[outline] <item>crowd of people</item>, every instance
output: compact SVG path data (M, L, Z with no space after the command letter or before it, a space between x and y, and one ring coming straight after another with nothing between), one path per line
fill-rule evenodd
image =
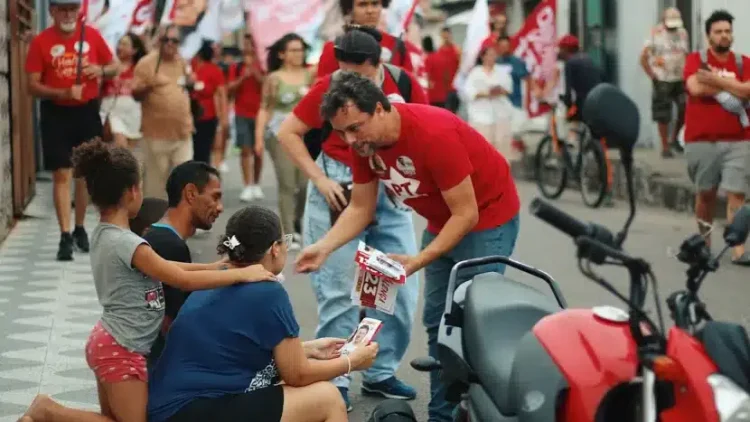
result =
M341 10L348 18L344 34L326 44L317 69L307 65L308 44L298 34L286 34L269 48L265 65L261 64L251 36L246 34L241 61L222 64L218 45L205 41L195 58L180 57L181 28L162 27L153 43L130 33L121 38L114 55L95 29L79 23L80 0L51 0L50 12L55 24L33 38L26 65L31 93L42 100L41 122L45 166L53 172L55 205L62 234L57 259L72 260L74 247L90 254L94 283L103 312L85 347L85 359L96 376L101 411L91 412L64 407L44 395L36 398L20 421L232 421L250 418L260 421L345 421L350 408L351 372L362 371L362 393L406 400L414 399L418 391L395 376L410 342L419 291L418 271L425 274L423 322L430 356L437 357L437 339L450 271L457 262L488 255L512 256L519 233L520 199L509 167L511 122L522 103L520 86L529 74L510 54L510 41L501 21L484 44L461 97L468 102L469 122L455 115L456 94L450 86L461 54L445 29L437 52L431 39L424 39L428 82L426 91L400 52L399 40L376 29L387 1L341 0ZM718 187L740 193L748 177L747 114L735 106L750 97L750 88L744 82L750 62L731 53L732 15L719 11L705 21L710 50L688 54L684 72L688 95L685 133L690 173L700 188L696 213L707 222ZM239 199L245 203L264 196L258 185L264 152L267 148L278 180L279 214L259 206L246 206L232 215L216 247L223 259L209 264L193 263L186 241L199 230L210 230L223 209L222 170L232 114L244 183ZM401 262L407 274L391 314L357 306L351 300L355 255L360 240ZM560 40L560 57L565 63L563 101L570 106L569 120L580 121L583 101L602 76L570 34ZM295 271L309 273L318 306L317 339L304 343L281 275L290 251L296 250ZM429 421L451 421L455 405L448 402L437 372L430 373ZM349 354L340 351L364 315L383 322L376 342L357 344ZM89 240L82 223L89 197L101 217ZM670 10L653 38L681 36ZM459 274L463 282L484 271L505 272L504 265L491 264ZM413 212L428 220L419 248L414 233ZM678 91L673 80L654 81L659 95ZM665 122L664 97L654 103L654 120ZM70 185L76 180L75 221L71 228ZM556 84L534 87L541 99L551 96ZM659 65L645 61L644 68L657 79ZM744 201L744 195L730 193L730 208ZM750 260L742 248L733 259L741 264Z

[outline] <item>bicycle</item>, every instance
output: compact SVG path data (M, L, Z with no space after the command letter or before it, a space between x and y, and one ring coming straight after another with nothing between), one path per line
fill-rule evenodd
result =
M573 177L579 184L583 202L590 208L599 208L606 198L611 184L611 171L604 139L599 140L595 139L588 128L581 121L576 131L579 142L577 154L572 154L571 149L575 147L560 137L557 128L557 105L546 103L551 109L551 115L548 132L538 145L535 157L534 167L537 186L544 197L550 199L556 199L560 197L567 187L569 177ZM559 175L555 176L548 174L549 170L558 171Z

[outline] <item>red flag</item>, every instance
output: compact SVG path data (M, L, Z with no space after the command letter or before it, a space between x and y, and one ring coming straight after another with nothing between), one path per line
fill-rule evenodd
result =
M535 8L526 20L523 26L514 36L512 42L514 54L525 62L532 76L528 79L541 83L551 78L557 68L557 40L556 17L556 0L543 0ZM542 106L539 101L531 96L531 83L528 83L526 92L527 104L527 111L530 118L536 117L550 111L549 106Z
M83 24L87 23L88 12L89 0L83 0L81 8L79 14L79 21Z
M420 0L413 0L412 5L409 10L405 16L403 23L403 33L406 33L413 17L416 9L419 4Z

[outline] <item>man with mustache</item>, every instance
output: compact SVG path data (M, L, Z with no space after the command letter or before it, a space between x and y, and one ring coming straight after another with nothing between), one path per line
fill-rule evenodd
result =
M195 161L188 161L175 167L170 174L166 186L168 201L168 208L161 220L148 228L143 236L158 255L167 260L190 263L192 259L186 240L194 235L197 229L210 230L214 222L223 210L221 180L219 171L205 163ZM150 366L154 364L161 354L166 333L190 293L165 285L164 290L166 306L163 326L159 337L154 344L148 358Z
M320 107L325 93L339 73L334 73L318 80L281 125L278 137L289 156L309 178L303 225L303 244L310 244L322 238L348 203L347 197L352 181L352 153L348 144L324 122L320 114ZM395 315L390 315L374 310L367 310L368 315L384 322L379 337L380 351L374 365L364 373L363 392L392 398L411 399L416 398L416 390L397 379L395 373L408 346L416 307L419 282L417 276L409 278L400 290L395 306ZM350 30L335 41L335 53L341 69L355 72L375 81L392 101L421 103L427 104L426 94L413 75L392 65L381 63L380 33L372 28L363 27ZM311 275L319 309L318 338L331 337L345 338L356 328L358 321L358 310L349 297L354 281L353 258L359 242L354 239L337 249L325 266ZM383 189L377 201L376 222L361 234L360 239L374 248L408 254L416 252L416 242L410 211L392 201ZM322 151L316 160L310 155L303 139L313 128L328 127L328 135L323 135ZM332 381L340 390L349 409L348 393L350 377L341 377Z
M425 268L424 305L423 322L427 330L429 355L436 358L438 330L445 303L449 276L452 268L459 261L491 255L512 256L518 234L520 201L508 162L484 137L457 116L445 109L419 104L392 103L378 86L370 80L353 72L341 72L333 81L321 104L321 115L357 154L352 154L353 186L350 203L332 228L317 242L308 246L298 255L296 267L299 272L317 271L334 251L361 234L376 215L379 187L381 182L397 201L409 207L427 220L427 228L422 237L422 250L415 254L405 254L392 250L383 250L405 267L407 277ZM445 390L436 371L430 373L431 399L429 406L429 421L450 422L455 406L445 401ZM461 272L460 281L470 280L475 274L494 271L503 274L505 265L490 264ZM379 172L373 164L381 159L387 170Z
M733 40L733 16L725 10L719 10L712 13L705 22L705 31L709 45L708 51L696 51L687 56L684 74L688 93L684 139L689 175L696 188L695 212L702 234L708 231L713 221L718 189L727 193L727 218L730 222L737 210L744 204L746 195L750 187L750 123L746 109L750 95L750 58L731 52ZM750 255L741 244L733 249L732 262L737 265L750 266Z
M44 167L53 173L53 197L61 234L57 258L60 262L73 260L74 245L81 252L89 252L89 239L83 226L88 198L84 180L75 180L75 229L71 230L71 208L70 187L73 180L71 158L73 148L91 139L102 136L103 128L99 113L99 88L101 78L114 76L118 71L118 65L114 62L112 52L97 29L87 25L84 29L79 18L82 0L50 0L49 12L55 23L32 39L24 70L29 74L28 91L40 100L42 144Z

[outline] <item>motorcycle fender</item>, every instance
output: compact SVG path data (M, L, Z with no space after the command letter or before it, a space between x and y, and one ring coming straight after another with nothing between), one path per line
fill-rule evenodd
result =
M673 382L675 405L661 413L663 422L719 422L718 412L716 410L713 391L707 381L709 375L718 372L717 366L711 359L706 352L703 344L687 332L676 327L672 327L669 332L667 346L667 354L683 368L686 379L682 382Z
M563 375L569 387L566 398L562 420L569 422L582 421L592 421L596 419L597 409L606 393L614 386L631 381L636 375L638 363L637 349L626 322L618 322L600 318L590 309L569 309L550 315L539 321L533 329L533 333Z

